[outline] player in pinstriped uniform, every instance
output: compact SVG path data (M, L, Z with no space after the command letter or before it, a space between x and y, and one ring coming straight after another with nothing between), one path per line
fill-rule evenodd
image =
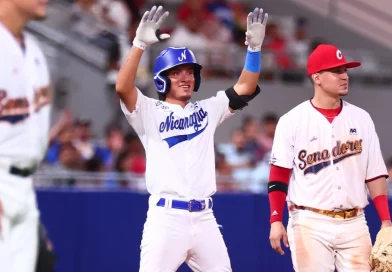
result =
M38 246L38 223L39 217L33 184L31 176L45 155L48 142L50 110L50 82L48 70L44 56L36 41L31 36L24 32L24 27L30 20L43 19L46 15L47 0L0 0L0 37L1 43L0 60L0 200L2 207L0 214L0 270L6 272L35 272Z
M349 79L347 70L359 66L360 62L348 62L341 51L333 45L321 44L309 55L307 72L314 86L315 93L313 98L300 104L281 117L277 126L271 156L271 164L270 179L268 188L271 212L271 228L270 237L271 247L283 255L281 240L290 247L294 270L298 272L316 272L350 271L370 272L369 259L372 247L372 243L364 212L365 207L369 204L368 194L372 199L380 218L382 232L390 232L391 225L386 186L387 172L373 120L366 111L340 98L348 93ZM282 216L286 195L289 212L289 219L287 233L282 223Z
M258 9L248 15L248 30L245 36L248 50L244 68L236 84L225 91L218 91L215 97L191 103L192 93L198 91L201 80L201 68L192 51L187 48L167 48L160 53L156 60L154 74L154 81L158 90L159 100L146 97L133 85L138 64L145 48L163 39L169 38L169 34L160 34L159 27L167 16L168 11L161 16L162 7L155 7L145 13L140 24L131 50L119 73L116 86L117 92L121 99L121 107L128 121L140 138L146 151L147 160L146 173L147 190L150 194L148 215L144 228L141 249L140 272L175 271L185 261L193 271L232 271L227 249L212 210L212 196L216 191L214 147L214 134L217 126L239 109L244 107L260 92L257 85L261 66L261 46L264 38L267 15Z

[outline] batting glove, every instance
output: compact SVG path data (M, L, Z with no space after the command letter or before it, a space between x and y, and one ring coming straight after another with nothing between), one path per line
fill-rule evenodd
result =
M160 27L169 14L169 12L167 11L161 15L162 10L162 6L159 6L158 9L154 5L150 11L146 11L143 16L139 25L136 32L136 36L133 41L133 45L140 48L144 50L148 46L158 42L166 39L171 36L168 34L160 34Z
M248 45L248 49L252 51L260 51L265 36L265 32L266 26L268 19L268 13L263 14L263 9L255 8L255 10L254 11L249 13L247 17L247 29L246 34L245 32L246 38L245 45Z

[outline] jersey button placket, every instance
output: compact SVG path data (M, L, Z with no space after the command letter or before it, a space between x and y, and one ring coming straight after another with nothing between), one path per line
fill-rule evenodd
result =
M336 204L335 202L336 206L335 207L343 208L343 206L341 202L339 202L343 199L345 199L345 194L343 189L342 191L341 178L341 174L340 167L336 165L336 167L334 164L335 170L335 176L337 191L338 191L337 198L335 198ZM335 118L331 127L332 129L332 139L334 139L332 142L332 148L336 146L336 131L334 131L336 126L335 122L337 122L337 118Z
M333 177L335 184L336 187L334 188L337 188L338 194L341 192L340 178L339 167L335 165L333 161L334 159L333 152L333 148L334 148L336 144L334 128L335 127L333 123L334 123L335 120L334 120L331 125L330 130L331 128L331 134L330 143L331 143L330 147L331 161L331 165L334 169L334 173ZM340 200L337 200L342 198L338 197L336 198L335 198L335 206L336 208L336 204L340 204L341 203L336 203L337 202Z

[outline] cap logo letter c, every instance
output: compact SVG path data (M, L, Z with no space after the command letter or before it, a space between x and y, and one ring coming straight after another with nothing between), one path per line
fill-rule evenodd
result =
M339 50L337 50L336 52L336 56L340 61L343 57L342 52Z

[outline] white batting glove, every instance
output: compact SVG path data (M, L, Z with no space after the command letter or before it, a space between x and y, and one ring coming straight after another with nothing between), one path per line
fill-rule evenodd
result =
M148 46L158 42L166 39L171 36L168 34L161 34L159 29L162 24L169 14L169 12L167 11L161 15L162 10L162 6L159 6L158 9L154 5L150 11L146 11L143 16L139 25L136 32L136 36L133 41L133 45L140 48L144 50Z
M265 13L263 19L263 9L255 8L255 10L254 11L249 13L247 17L247 29L246 34L245 32L246 38L245 45L248 45L248 49L252 51L260 51L265 36L265 32L266 26L268 19L268 13Z

